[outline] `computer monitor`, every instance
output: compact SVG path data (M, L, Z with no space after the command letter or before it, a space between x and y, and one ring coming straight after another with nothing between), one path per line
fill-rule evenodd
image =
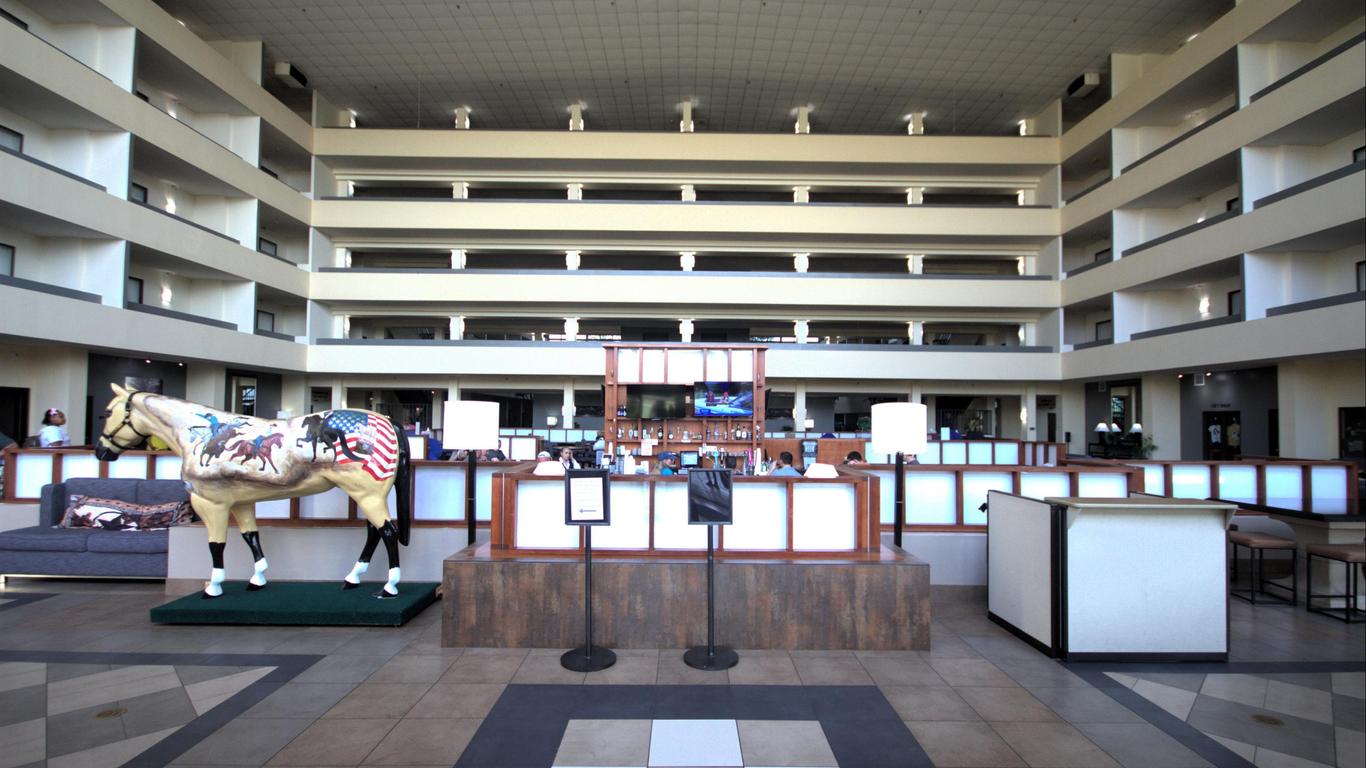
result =
M680 466L687 467L697 466L699 463L699 454L695 451L690 452L680 452Z

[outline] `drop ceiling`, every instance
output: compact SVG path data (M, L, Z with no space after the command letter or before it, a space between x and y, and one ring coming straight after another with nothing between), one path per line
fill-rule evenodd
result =
M162 7L206 39L263 40L268 68L276 61L292 61L329 100L356 111L360 125L375 127L450 127L454 108L468 106L475 129L565 129L568 104L582 103L588 130L678 130L678 104L691 101L698 130L736 132L791 131L796 107L811 105L812 131L824 133L903 133L905 114L924 111L930 134L1012 134L1016 121L1039 111L1085 69L1105 69L1110 52L1169 52L1234 6L1232 0L525 0L157 0Z

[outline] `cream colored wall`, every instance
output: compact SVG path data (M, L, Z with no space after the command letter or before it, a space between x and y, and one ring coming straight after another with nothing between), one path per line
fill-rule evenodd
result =
M1333 359L1305 359L1282 362L1278 366L1278 388L1280 431L1280 456L1311 459L1338 458L1338 408L1366 406L1366 360L1359 351L1349 357Z
M1176 460L1180 458L1181 448L1181 434L1180 381L1173 373L1157 373L1142 377L1141 417L1145 435L1155 443L1156 447L1150 458Z
M67 415L69 431L74 441L79 442L86 418L87 354L85 350L62 346L34 346L0 345L0 386L30 389L28 421L30 435L37 435L45 411L51 407L59 408ZM10 435L20 442L27 436Z

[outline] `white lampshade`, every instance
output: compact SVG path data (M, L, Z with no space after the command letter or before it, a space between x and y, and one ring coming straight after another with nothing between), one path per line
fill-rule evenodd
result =
M1098 422L1094 429L1095 432L1100 433L1107 433L1111 430L1108 424L1102 421L1103 422Z
M1142 433L1143 429L1141 423L1135 422L1130 429L1130 433L1137 434Z
M898 402L874 404L871 409L871 434L872 452L879 454L894 454L899 452L913 455L923 453L927 446L927 407L921 403Z
M497 402L451 400L447 400L444 407L442 444L445 449L485 449L498 447L499 407Z
M839 476L836 468L830 464L814 462L807 467L803 476L807 478L826 479L836 478Z
M1109 426L1109 431L1113 433L1118 433L1122 431L1118 424L1112 422Z

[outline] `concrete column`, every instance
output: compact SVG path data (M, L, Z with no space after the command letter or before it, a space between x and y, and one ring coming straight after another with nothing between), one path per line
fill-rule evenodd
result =
M1095 424L1086 424L1085 401L1085 386L1083 382L1072 381L1060 383L1058 401L1059 441L1065 441L1069 432L1072 438L1068 444L1068 452L1085 455L1087 445L1092 435L1091 429Z
M914 186L906 188L907 202L908 205L917 205L923 203L923 197L924 187Z
M351 326L351 319L350 315L339 315L337 319L339 326L337 330L337 338L341 338L343 339L350 338Z
M923 274L924 254L909 254L906 256L908 273L917 275Z
M1025 440L1037 440L1037 386L1031 384L1026 386L1021 397L1021 408L1019 416L1021 423L1021 437Z
M807 387L805 383L798 383L794 396L794 406L793 410L794 428L798 431L804 430L804 423L807 417Z
M908 333L908 340L911 345L921 345L925 342L923 341L924 327L924 321L914 320L907 323Z
M576 341L579 333L579 319L576 317L564 318L564 323L563 332L565 337L565 341Z
M693 271L696 262L695 259L695 252L691 251L687 251L683 252L680 252L680 266L683 271L688 272Z
M307 382L307 377L303 374L284 374L282 377L281 410L288 411L290 419L309 412L310 398L310 388Z
M695 185L691 184L681 185L681 201L686 202L695 202L697 199Z
M569 111L570 117L568 127L569 131L584 131L584 120L582 114L582 105L578 104L574 104L569 107Z
M803 344L807 343L807 338L809 334L809 322L806 320L796 320L794 323L794 335L798 344Z
M907 131L908 135L922 135L924 132L924 112L918 112L909 114L907 121Z
M461 383L459 379L455 378L448 379L446 386L447 394L446 396L448 400L457 400L461 399Z
M1142 378L1140 412L1143 434L1153 440L1156 446L1152 458L1176 460L1181 459L1181 381L1175 374L1149 374Z
M191 363L186 366L186 400L219 409L225 409L226 383L226 367L219 365L200 363Z
M920 403L923 395L923 390L921 382L917 381L910 384L908 396L908 402L915 403Z
M351 268L352 262L351 253L349 249L339 247L334 249L334 266L341 268Z
M465 316L451 316L449 319L449 336L451 340L462 340L465 328Z
M679 322L679 330L682 343L691 343L694 330L694 319L681 319Z
M467 253L465 249L450 249L451 269L465 269L467 264Z
M793 253L794 270L799 273L804 273L808 272L809 266L809 260L810 254L805 252Z
M809 199L810 185L799 185L793 187L793 203L808 203Z
M346 408L347 404L347 388L342 378L338 377L333 380L331 387L331 409L335 410Z
M1017 274L1024 276L1031 276L1037 274L1037 266L1038 258L1034 255L1021 256L1017 261Z
M563 386L563 401L561 411L561 423L565 429L573 428L575 413L575 392L573 379L569 379Z
M692 111L693 104L689 101L685 101L680 104L681 109L680 132L687 133L693 133L695 128Z
M454 112L454 119L453 124L455 129L464 129L466 130L470 128L470 109L467 107L457 107Z
M452 199L469 199L469 186L468 182L451 182L452 192Z
M339 190L344 197L354 197L355 191L355 186L354 181L347 180L340 183Z
M579 269L581 262L581 255L579 250L567 250L565 253L565 257L566 269L571 271Z
M583 199L583 183L571 183L567 185L567 200L578 201Z
M1020 341L1023 346L1033 346L1037 345L1037 323L1033 322L1026 322L1021 325L1020 330Z

